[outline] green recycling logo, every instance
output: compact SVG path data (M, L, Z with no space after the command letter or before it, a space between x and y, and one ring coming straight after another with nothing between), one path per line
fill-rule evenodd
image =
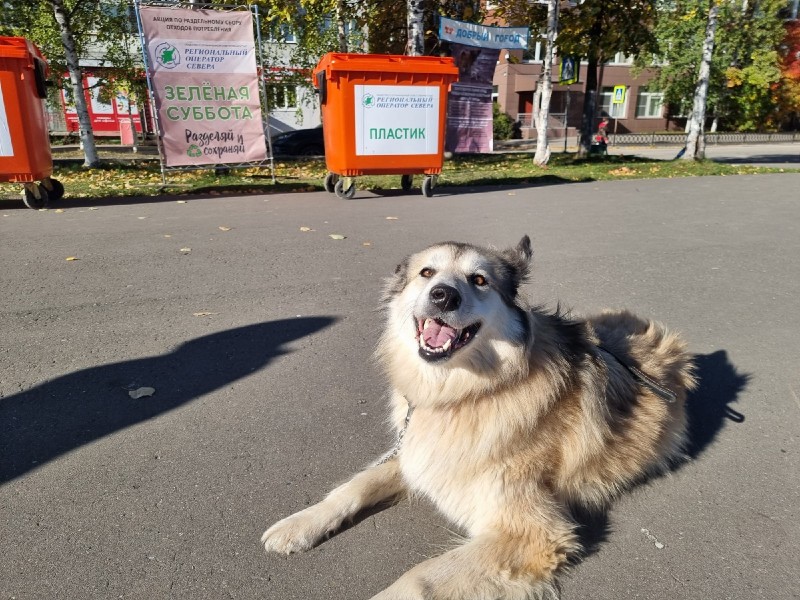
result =
M363 96L362 103L365 108L369 108L375 105L375 100L373 94L368 93Z
M193 144L188 147L187 152L187 156L194 158L198 158L203 155L202 150L195 144Z
M168 42L162 42L155 47L155 59L158 64L167 69L172 69L178 66L181 61L178 49L173 45Z

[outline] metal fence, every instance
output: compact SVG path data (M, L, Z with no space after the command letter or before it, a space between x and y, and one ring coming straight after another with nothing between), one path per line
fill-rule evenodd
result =
M772 143L783 143L800 142L800 132L788 133L737 133L716 132L705 134L706 145L735 144ZM657 133L644 133L612 134L608 137L613 145L684 145L686 141L686 133Z
M744 133L722 132L707 132L705 135L706 145L764 143L783 143L800 142L800 132L778 133ZM665 133L650 132L652 133L638 133L610 134L609 139L611 144L620 145L676 145L681 146L685 144L686 136L685 132ZM566 127L566 113L550 113L548 123L548 129L560 134ZM537 129L531 113L518 113L517 119L521 129Z

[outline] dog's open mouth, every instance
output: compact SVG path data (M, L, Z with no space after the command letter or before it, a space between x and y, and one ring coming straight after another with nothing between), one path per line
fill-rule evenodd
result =
M435 361L449 358L453 353L467 345L474 338L481 325L479 321L463 329L457 329L438 319L423 318L417 320L417 337L419 345L419 353L422 358L429 361Z

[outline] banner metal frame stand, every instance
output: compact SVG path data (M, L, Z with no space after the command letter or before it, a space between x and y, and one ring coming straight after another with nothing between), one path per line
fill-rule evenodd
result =
M150 102L156 133L156 138L159 155L162 185L167 186L166 176L168 172L189 171L217 169L237 169L269 167L273 185L276 182L269 121L260 21L259 7L255 5L213 4L200 4L180 1L172 2L165 0L133 0L134 7ZM233 12L248 10L252 13L255 30L255 43L257 50L257 75L259 83L262 124L267 154L266 160L237 163L214 163L192 166L167 166L162 137L162 129L151 76L151 68L140 13L140 6L182 9L209 9L221 12Z

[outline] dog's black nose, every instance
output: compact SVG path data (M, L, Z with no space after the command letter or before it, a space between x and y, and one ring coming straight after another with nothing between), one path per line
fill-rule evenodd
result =
M448 312L458 309L461 303L461 297L458 291L450 285L439 284L432 288L430 292L430 298L432 303L443 312Z

